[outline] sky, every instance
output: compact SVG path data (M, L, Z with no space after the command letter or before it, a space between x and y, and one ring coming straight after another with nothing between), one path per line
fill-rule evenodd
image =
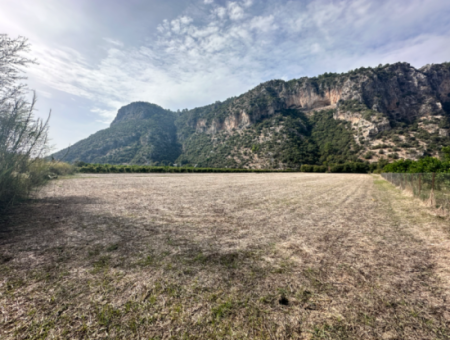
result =
M0 32L13 37L26 36L31 44L30 58L36 58L38 64L30 66L25 70L29 88L35 90L38 98L36 115L46 117L51 109L50 130L51 143L54 151L67 147L97 131L108 127L120 107L135 101L147 101L172 110L198 107L244 93L259 84L272 79L290 79L317 75L327 72L345 72L352 69L396 62L407 62L418 68L428 64L450 61L450 0L233 0L11 0L0 0Z

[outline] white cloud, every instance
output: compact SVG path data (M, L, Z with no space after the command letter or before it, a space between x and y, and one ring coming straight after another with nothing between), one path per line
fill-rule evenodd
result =
M229 15L231 20L238 20L244 18L244 9L235 2L229 2L227 8L228 6L228 15Z
M242 3L244 7L249 7L253 4L253 0L244 0Z
M132 101L141 100L152 102L171 109L199 106L242 93L261 82L275 78L289 79L331 71L341 72L358 67L398 61L409 61L417 67L430 62L442 62L450 57L450 26L445 16L450 12L450 5L436 0L427 0L427 7L421 0L413 0L394 4L390 1L344 0L338 2L327 0L318 0L305 4L299 1L271 2L256 13L251 1L230 1L221 6L213 4L206 8L207 13L182 13L174 20L163 20L157 29L157 34L144 45L124 48L122 42L109 38L104 39L109 44L106 55L96 63L89 62L78 51L62 46L53 46L39 43L32 47L41 64L30 69L32 76L47 86L92 101L94 105L92 112L103 120L112 120L118 108Z
M123 47L124 46L122 42L121 41L110 38L103 38L103 40L104 40L110 44L120 47Z
M42 95L43 97L51 99L53 96L53 94L51 92L40 89L39 91L39 95Z
M213 9L213 13L219 17L220 19L224 19L226 17L227 13L227 9L223 7L217 7L214 11Z
M117 112L118 111L112 110L107 110L98 108L94 108L90 110L92 112L98 114L105 119L100 121L102 122L109 123L115 116Z
M310 48L310 52L313 54L317 54L317 53L321 52L321 46L317 43L313 43L315 44L312 44Z
M204 3L207 4L211 4L215 1L213 0L204 0Z
M238 20L243 18L244 16L244 12L243 8L239 6L236 2L229 2L227 5L228 13L231 20Z
M261 31L266 32L270 30L277 29L278 25L274 24L274 17L273 15L269 15L264 17L262 16L254 17L250 22L249 28L256 29Z

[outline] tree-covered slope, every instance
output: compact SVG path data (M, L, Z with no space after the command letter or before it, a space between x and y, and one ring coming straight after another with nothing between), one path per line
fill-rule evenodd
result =
M415 159L428 155L437 156L441 148L449 144L450 64L430 65L417 70L406 62L390 65L381 65L375 68L361 68L341 74L329 73L315 77L294 79L290 81L274 80L264 83L237 97L182 113L177 120L178 135L184 151L179 159L182 163L199 164L207 166L223 166L292 167L309 162L313 164L362 160L371 162L387 158L408 158ZM299 127L286 130L283 124L283 112L302 114L305 128Z
M156 105L142 102L130 104L120 109L110 128L99 132L73 146L67 155L66 160L119 164L171 164L210 167L281 168L296 168L304 164L325 165L350 161L377 161L388 158L393 159L403 158L416 159L426 156L438 156L441 149L450 144L450 63L430 65L417 69L406 63L398 63L391 65L380 65L375 68L362 68L340 74L328 73L312 78L305 77L288 81L274 80L261 84L239 96L230 98L225 101L177 113L165 110ZM57 158L62 157L67 151L56 153Z
M312 164L316 162L317 154L317 148L314 142L310 139L311 127L307 118L301 111L285 109L273 116L259 121L242 129L235 129L232 134L222 130L214 134L194 133L183 140L183 152L179 159L180 163L209 167L259 167L266 168L293 167L307 163Z
M100 131L66 149L54 154L55 158L59 159L63 158L67 161L82 161L92 163L131 164L146 164L163 163L172 164L181 152L181 146L177 141L176 128L174 124L176 113L163 109L155 104L136 102L123 107L119 111L117 116L109 128Z

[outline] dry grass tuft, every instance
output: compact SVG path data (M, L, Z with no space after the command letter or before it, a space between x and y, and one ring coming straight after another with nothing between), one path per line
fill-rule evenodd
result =
M40 198L29 204L18 207L1 221L0 246L0 273L1 339L86 338L223 339L449 339L450 313L447 299L449 288L441 256L446 250L430 245L430 239L448 242L448 223L423 213L424 207L415 206L411 198L403 196L386 182L368 175L296 174L198 174L128 175L93 175L52 182Z

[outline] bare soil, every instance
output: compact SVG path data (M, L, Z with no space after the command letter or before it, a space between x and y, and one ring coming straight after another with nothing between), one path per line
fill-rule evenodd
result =
M54 181L33 201L19 206L0 220L0 339L134 339L450 339L450 330L449 221L429 214L427 208L412 198L404 195L378 176L329 174L153 174L87 175Z

